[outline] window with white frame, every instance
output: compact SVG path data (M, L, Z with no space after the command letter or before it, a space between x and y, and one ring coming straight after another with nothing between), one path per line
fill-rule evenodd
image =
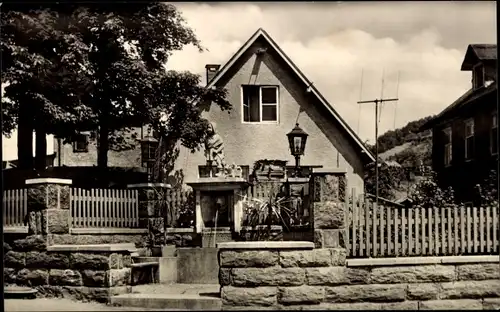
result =
M492 121L491 126L490 145L490 149L492 154L494 155L498 153L498 119L497 112L492 113L491 123Z
M278 110L279 88L276 86L266 86L244 85L243 84L242 89L243 122L278 122L278 118L279 114Z
M474 156L474 120L470 119L465 122L465 159L468 160L473 158Z
M450 166L452 161L452 132L451 128L447 128L443 130L444 134L444 165L446 166Z

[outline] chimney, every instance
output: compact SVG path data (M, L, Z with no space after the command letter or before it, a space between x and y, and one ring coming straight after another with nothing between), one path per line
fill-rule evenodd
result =
M221 65L217 64L208 64L204 67L206 68L206 72L207 84L214 78L217 73Z

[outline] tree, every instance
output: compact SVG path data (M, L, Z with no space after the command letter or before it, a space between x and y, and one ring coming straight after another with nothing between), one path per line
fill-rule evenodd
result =
M1 68L8 74L5 78L10 84L6 89L6 97L12 100L9 111L12 116L17 116L20 142L28 143L29 125L35 120L34 127L37 133L37 159L46 155L42 151L46 133L51 133L69 142L81 130L98 130L99 149L98 166L106 168L108 151L126 149L131 146L122 133L130 131L131 127L152 123L166 135L171 148L175 139L191 149L199 145L200 139L210 135L206 122L202 120L198 102L212 101L226 109L230 108L223 90L206 90L199 85L199 77L188 73L167 72L165 67L171 53L191 44L203 50L192 30L186 25L181 15L173 5L154 2L123 3L118 6L105 3L88 3L75 5L70 3L44 4L29 7L9 4L6 16L2 20L2 51L6 58ZM29 146L19 149L19 159L27 157ZM23 94L22 90L31 90Z
M394 191L405 178L404 168L400 167L388 166L384 161L380 160L379 163L378 177L379 191L379 196L388 199L394 199ZM375 165L376 164L372 163L367 166L365 173L365 192L370 194L375 195L376 191L376 184Z

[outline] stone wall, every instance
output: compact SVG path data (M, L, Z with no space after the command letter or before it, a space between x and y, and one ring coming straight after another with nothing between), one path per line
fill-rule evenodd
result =
M102 302L106 302L111 295L130 292L131 255L128 250L121 248L100 248L84 248L84 246L73 246L76 248L57 248L57 246L47 247L45 238L41 236L34 235L13 242L12 244L4 243L4 281L5 285L27 286L37 289L40 296L63 297L69 297L80 300L94 300Z
M246 243L220 244L219 262L220 266L219 279L224 309L320 309L324 310L345 309L484 309L500 308L500 270L498 259L482 263L460 263L464 259L444 264L403 264L373 266L369 265L351 266L347 264L345 249L339 248L298 250L291 245L299 242L278 243L266 242L256 247L241 249Z

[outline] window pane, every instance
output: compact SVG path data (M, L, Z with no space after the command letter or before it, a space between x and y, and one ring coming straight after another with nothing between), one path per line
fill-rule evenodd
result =
M491 146L492 148L492 153L495 154L498 152L498 136L497 129L494 129L492 132L491 138L492 138Z
M262 89L261 87L262 99L262 103L265 104L273 104L277 103L277 96L276 98L277 92L277 88L273 87L271 88L267 87L263 87Z
M466 139L466 158L469 159L473 158L473 138L471 137Z
M466 137L472 136L474 133L474 123L472 122L468 122L466 125Z
M262 120L265 121L277 121L277 106L275 105L263 105L262 108Z
M259 91L259 86L243 86L243 113L245 122L256 122L260 121L260 114Z

